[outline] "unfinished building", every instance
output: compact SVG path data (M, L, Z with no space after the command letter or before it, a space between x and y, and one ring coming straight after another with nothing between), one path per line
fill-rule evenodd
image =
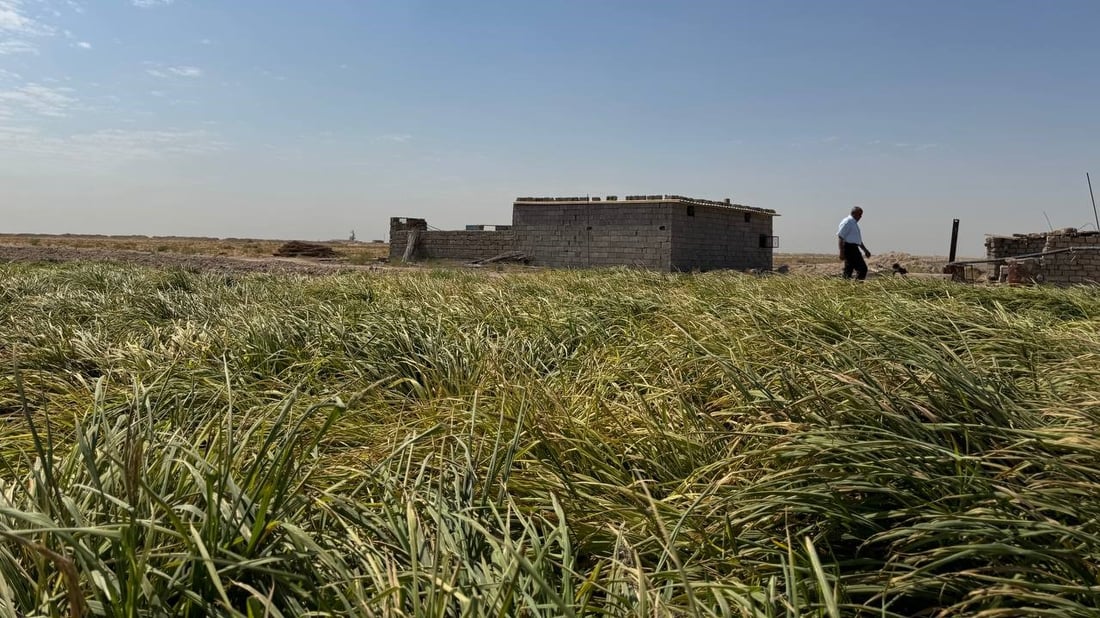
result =
M391 261L410 260L451 260L474 261L512 251L514 246L514 237L508 226L467 226L466 230L458 231L430 229L425 218L394 217L390 219L390 231L389 256Z
M392 218L390 229L390 258L396 260L405 258L471 260L485 259L508 252L521 253L534 265L574 268L628 265L665 271L711 270L715 269L770 270L777 239L773 234L774 210L673 195L638 195L624 197L520 197L514 201L512 225L492 228L446 231L429 229L424 219Z
M1065 285L1092 283L1100 283L1100 231L1079 231L1073 227L1041 233L1017 234L1010 236L988 236L985 242L988 258L995 266L991 279L999 281L1016 283L1035 282Z

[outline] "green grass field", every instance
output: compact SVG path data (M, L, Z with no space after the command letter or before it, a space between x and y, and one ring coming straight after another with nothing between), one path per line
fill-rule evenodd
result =
M321 616L1095 616L1100 594L1100 293L1091 289L978 288L933 281L878 280L861 285L837 280L710 273L690 277L623 270L494 275L453 269L323 277L200 274L92 264L8 265L0 265L0 616Z

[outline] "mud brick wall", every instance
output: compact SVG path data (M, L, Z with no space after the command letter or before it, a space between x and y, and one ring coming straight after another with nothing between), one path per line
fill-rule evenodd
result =
M1087 248L1080 251L1072 251L1043 256L1040 269L1043 282L1055 284L1071 284L1100 283L1100 232L1072 232L1057 234L1047 234L1043 252L1074 248Z
M416 259L474 260L489 258L514 250L514 236L512 230L480 231L450 231L428 230L425 219L403 218L391 218L389 256L391 261L398 261L403 257L408 239L408 232L413 229L420 230L419 242L415 255Z
M671 203L652 203L636 204L611 202L595 203L564 203L547 201L540 203L516 203L513 208L513 228L516 250L526 253L536 265L573 268L626 265L670 271L670 225Z
M771 270L773 265L773 250L769 244L767 248L761 248L761 235L771 237L773 233L773 216L755 212L744 212L719 206L672 204L671 213L672 248L671 269L681 271L721 269L734 269L743 270L754 269Z

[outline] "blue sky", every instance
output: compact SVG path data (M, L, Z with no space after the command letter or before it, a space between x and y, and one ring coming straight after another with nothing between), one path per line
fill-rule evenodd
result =
M984 234L1017 232L1094 224L1084 172L1100 172L1100 43L1100 1L931 1L783 2L612 0L505 1L229 0L0 0L0 229L13 232L150 234L322 239L339 237L384 238L389 216L424 216L437 228L508 221L514 196L674 193L775 208L782 251L833 251L837 223L855 203L865 208L864 235L871 250L945 254L952 218L962 219L962 252L980 255Z

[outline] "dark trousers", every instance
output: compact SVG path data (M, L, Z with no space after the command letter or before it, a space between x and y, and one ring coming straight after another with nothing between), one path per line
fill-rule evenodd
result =
M843 275L845 279L850 279L855 271L858 280L862 280L866 279L868 268L866 263L862 255L859 245L849 243L845 243L844 248L844 268Z

